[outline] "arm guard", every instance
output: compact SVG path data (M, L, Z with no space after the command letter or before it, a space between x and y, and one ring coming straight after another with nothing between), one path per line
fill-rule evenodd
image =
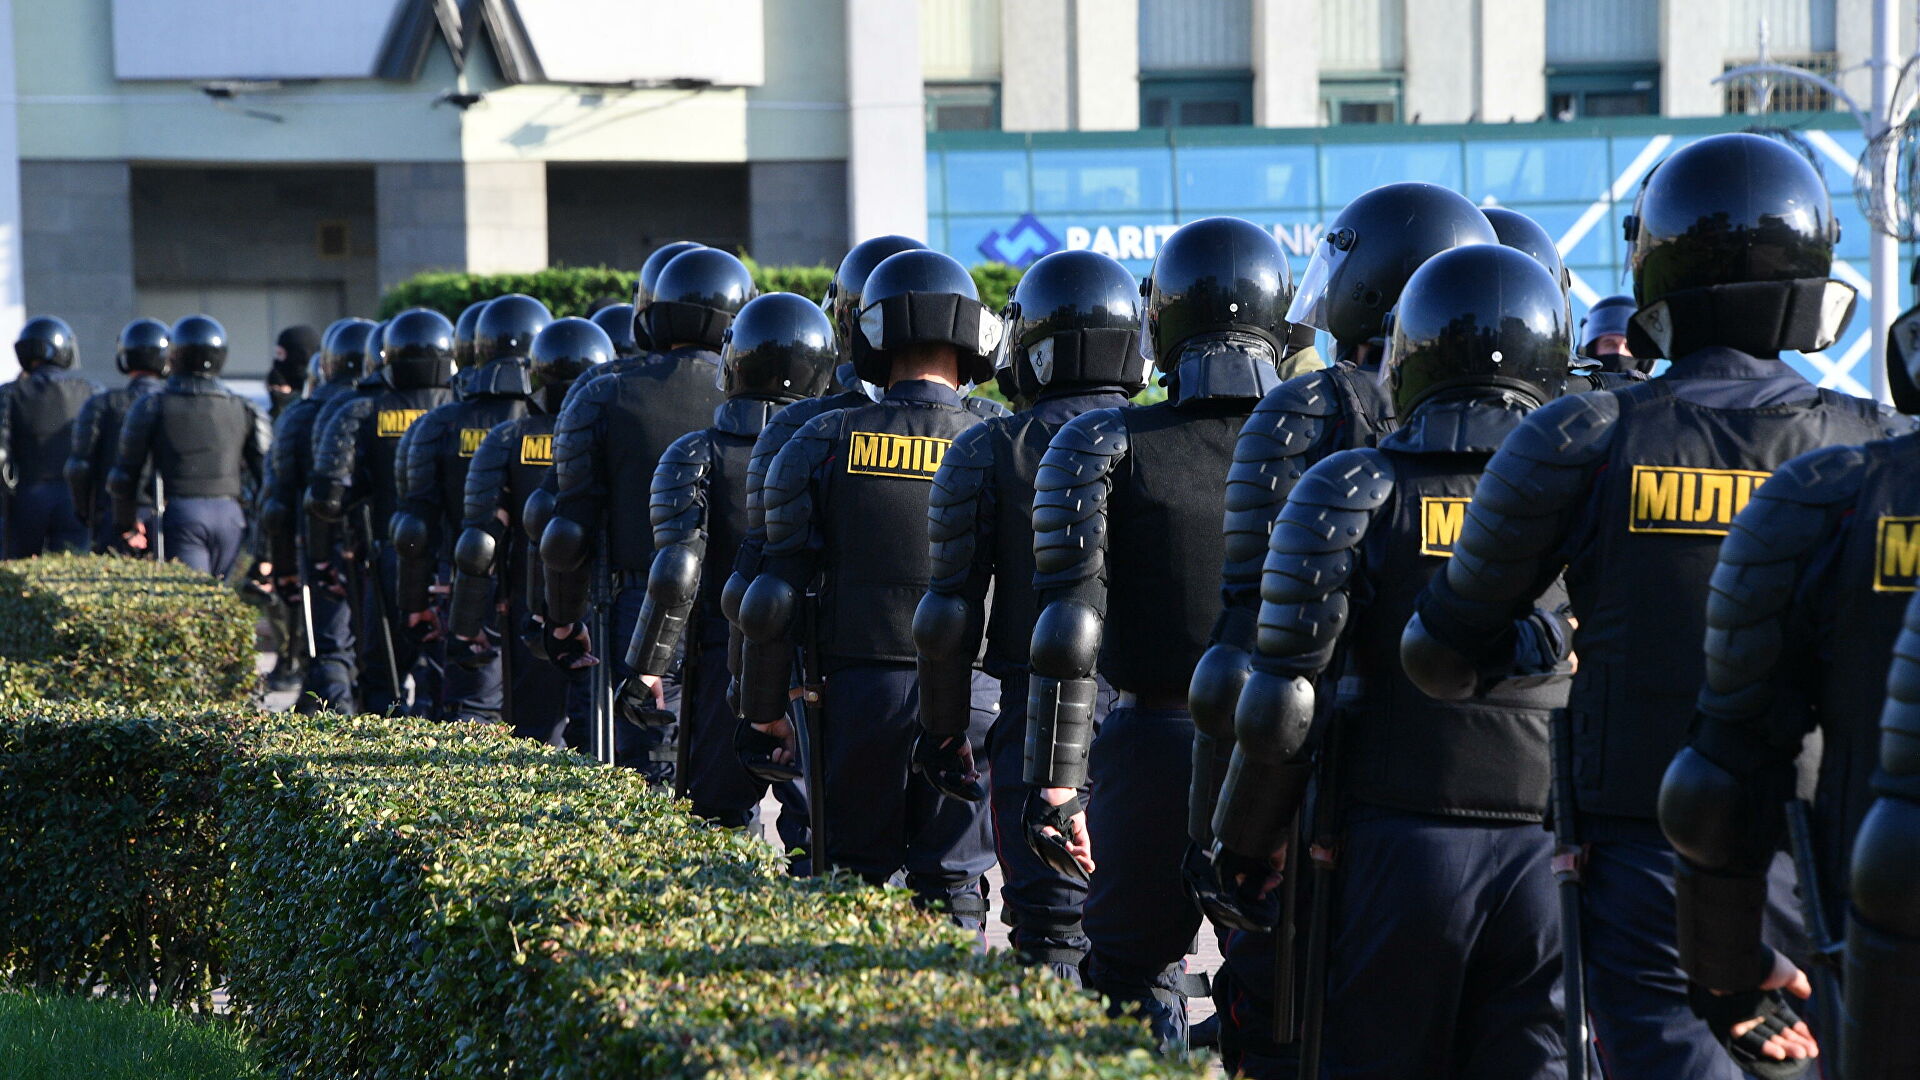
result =
M839 446L837 416L823 416L809 422L782 448L771 465L761 491L766 540L766 572L776 574L797 588L807 588L818 570L824 535L816 523L814 511L814 484Z
M619 383L614 378L602 378L585 385L557 417L553 441L553 467L550 474L554 483L556 516L576 522L590 536L602 529L606 497L606 467L603 450L606 406ZM549 577L550 603L553 580Z
M1849 1077L1884 1080L1920 1075L1920 1029L1911 1018L1920 1003L1920 953L1920 861L1913 854L1920 845L1920 597L1908 606L1889 675L1888 695L1881 717L1881 758L1873 784L1878 797L1861 824L1854 846L1850 875L1851 904L1846 937L1844 1059Z
M988 554L994 549L989 531L994 520L992 478L994 455L990 425L981 423L955 438L932 482L928 512L929 540L932 566L930 586L914 614L913 631L916 644L921 727L931 734L945 736L965 733L970 722L972 667L985 629L984 596L993 572Z
M548 524L541 537L540 552L545 571L547 619L550 625L567 625L577 622L584 616L588 601L587 565L592 546L587 530L570 518L556 514Z
M1486 674L1501 677L1512 670L1517 620L1530 615L1532 604L1564 566L1563 545L1600 465L1605 462L1619 410L1611 393L1585 393L1560 398L1528 415L1492 458L1477 487L1452 559L1429 583L1402 640L1402 664L1410 679L1427 694L1448 700L1472 696Z
M1279 849L1303 798L1311 770L1309 749L1316 710L1315 682L1328 670L1342 634L1349 625L1349 593L1362 545L1376 515L1391 497L1395 480L1389 457L1374 450L1356 450L1333 455L1310 469L1295 489L1274 528L1262 576L1262 595L1253 671L1236 714L1236 745L1212 824L1221 844L1238 854L1263 860Z
M1038 786L1079 788L1087 782L1087 757L1093 732L1097 660L1102 641L1106 599L1105 548L1108 503L1114 474L1129 452L1127 427L1119 410L1094 410L1075 418L1055 433L1036 473L1033 519L1036 566L1035 587L1042 608L1032 638L1024 781Z
M745 641L737 623L740 604L747 588L763 568L765 537L763 490L766 475L779 451L804 422L815 414L808 400L785 407L770 417L757 437L750 456L745 480L746 532L736 553L733 570L723 590L722 609L729 622L728 649L728 671L736 682L741 675L741 655Z
M398 567L396 593L399 611L404 615L422 611L428 607L430 588L434 574L433 544L430 525L416 514L402 510L394 512L390 524L390 540L396 554Z
M707 496L706 485L712 462L712 440L706 430L684 434L666 449L653 477L649 504L656 554L649 573L646 596L625 657L628 667L643 675L664 675L670 668L697 599L706 545Z
M94 468L100 437L101 412L106 399L103 394L96 394L86 401L75 418L69 454L63 469L63 477L68 487L76 514L82 522L91 523L94 517L96 492Z
M17 479L12 461L11 438L13 403L13 388L11 383L0 384L0 493L11 495L15 489Z
M772 573L762 574L748 589L741 603L740 625L746 640L742 658L740 714L754 723L770 723L785 713L794 647L793 626L801 597L791 584Z
M470 460L463 495L461 521L463 528L453 547L454 572L449 601L449 625L454 635L470 639L478 637L494 598L493 579L499 544L505 539L506 525L500 515L510 474L509 466L518 441L515 421L506 421L490 430Z
M274 440L274 432L272 421L267 414L245 398L238 398L247 412L250 422L242 454L244 471L253 491L257 494L265 490Z
M441 497L440 472L443 448L452 434L449 424L449 415L444 406L434 409L410 427L402 437L396 456L395 477L398 505L390 525L390 536L398 562L397 588L398 606L403 614L426 610L440 546L439 532L442 521L453 509L437 505Z
M314 459L305 500L305 507L310 517L324 526L339 522L343 515L347 489L355 468L360 431L373 413L375 401L368 397L358 397L327 413L324 426L317 430L314 439Z
M153 394L140 398L133 403L123 421L115 465L108 478L108 488L113 504L113 514L116 530L123 533L132 530L137 522L139 483L151 455L152 430L158 415L161 394Z

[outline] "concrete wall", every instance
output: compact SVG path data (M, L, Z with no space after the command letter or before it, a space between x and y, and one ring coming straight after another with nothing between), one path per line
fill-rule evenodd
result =
M634 271L655 248L675 240L692 240L730 251L740 250L747 242L748 171L739 165L654 165L602 164L549 166L546 185L548 230L547 253L554 264L577 266L602 264Z
M131 168L124 162L27 161L20 164L26 309L32 313L58 314L72 325L78 338L83 369L97 376L112 376L113 343L120 329L135 315L134 246L130 194Z
M1319 0L1254 0L1252 9L1254 86L1253 93L1254 124L1264 127L1298 127L1319 126L1320 120L1318 77L1320 66L1320 35Z
M1002 5L1001 128L1008 131L1054 131L1067 129L1071 122L1072 29L1069 25L1069 0L1023 0Z
M1711 82L1721 74L1725 63L1719 44L1725 37L1726 0L1662 0L1660 28L1661 56L1661 114L1669 116L1693 116L1720 115L1724 109L1723 89Z
M847 208L847 174L845 162L754 162L747 165L749 238L745 249L763 263L798 265L836 265L849 246Z
M1139 127L1139 0L1079 0L1073 5L1072 124L1077 130L1131 130Z
M349 310L372 311L379 299L374 171L370 168L300 168L137 167L132 170L131 193L134 276L140 286L231 283L338 283ZM345 225L348 248L345 257L323 256L318 245L321 225L329 222Z
M1476 61L1478 92L1477 119L1486 122L1531 121L1540 119L1546 107L1545 53L1546 45L1546 8L1542 0L1479 0Z
M1409 0L1405 13L1404 119L1432 123L1457 123L1470 121L1477 109L1475 68L1477 53L1475 0Z
M378 279L382 290L422 270L463 269L479 272L536 270L548 264L546 166L539 162L470 162L381 163L374 168L377 223Z
M925 147L924 86L919 69L918 4L890 0L845 0L844 32L848 95L847 115L848 219L850 240L887 233L921 236L927 224Z

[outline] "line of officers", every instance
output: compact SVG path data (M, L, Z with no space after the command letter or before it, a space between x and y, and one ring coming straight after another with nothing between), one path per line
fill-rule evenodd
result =
M149 492L163 485L169 554L189 548L181 499L208 497L185 462L261 467L254 560L309 636L303 708L356 708L500 722L670 781L706 819L751 828L770 788L794 869L906 884L921 906L976 929L990 913L982 874L999 861L1001 914L1021 955L1143 1017L1168 1049L1213 1044L1234 1075L1333 1077L1920 1077L1920 704L1920 435L1903 415L1809 384L1778 357L1836 342L1856 302L1829 274L1838 231L1821 177L1786 143L1739 133L1692 142L1651 170L1626 221L1634 295L1597 304L1575 343L1560 256L1538 224L1429 184L1391 183L1355 199L1330 224L1297 284L1272 234L1236 218L1201 219L1166 239L1144 284L1101 254L1063 251L1038 260L996 314L958 263L903 236L871 238L847 253L824 300L756 292L737 258L690 243L648 258L632 303L557 321L528 296L329 327L306 395L280 411L270 455L249 411L227 431L195 320L172 328L165 386L129 407L106 483L116 537L138 546ZM1901 410L1920 413L1920 309L1894 327L1890 369ZM1225 960L1209 983L1186 965L1206 916ZM50 354L11 387L1 421L20 426L27 386L60 366ZM13 527L44 478L16 449ZM1217 1019L1189 1026L1186 999L1206 992ZM968 393L991 379L1018 412ZM1129 403L1156 376L1165 400Z

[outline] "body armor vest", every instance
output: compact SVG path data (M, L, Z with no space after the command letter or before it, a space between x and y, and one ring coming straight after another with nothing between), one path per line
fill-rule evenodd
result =
M1099 670L1116 689L1137 694L1184 696L1219 610L1218 571L1224 556L1223 518L1226 476L1239 430L1256 402L1248 397L1198 401L1177 408L1167 404L1118 410L1128 432L1129 454L1116 466L1107 508L1106 557L1109 588Z
M917 655L911 621L932 573L926 526L932 479L953 439L980 419L956 404L891 401L832 413L838 433L837 447L827 461L821 501L813 507L824 542L824 581L820 596L819 642L822 654L832 660L914 663Z
M21 376L11 386L7 401L12 410L10 460L19 485L63 481L65 460L70 452L74 422L82 406L100 388L88 380L63 370L45 371Z
M1342 362L1325 369L1327 377L1335 387L1335 397L1339 406L1341 425L1335 444L1313 460L1327 456L1335 449L1375 447L1382 438L1396 429L1395 408L1377 371L1363 370L1351 364Z
M1785 461L1819 447L1870 441L1883 433L1874 403L1822 389L1814 400L1750 409L1716 409L1679 400L1669 380L1656 379L1614 392L1620 406L1605 464L1596 474L1584 545L1571 553L1565 581L1581 623L1575 644L1580 659L1569 706L1574 740L1576 799L1583 812L1651 820L1655 817L1657 796L1666 767L1687 738L1704 672L1705 603L1720 544L1755 488Z
M988 610L984 669L996 678L1004 678L1027 669L1034 625L1039 615L1038 595L1032 586L1035 570L1032 508L1035 478L1049 442L1060 425L1049 425L1027 415L993 425L993 472L989 481L995 494L994 549L993 553L994 579Z
M660 354L654 362L637 365L613 378L618 380L616 393L605 407L603 453L607 475L601 479L607 491L608 552L612 568L644 574L650 569L654 551L648 501L653 474L666 448L685 433L708 426L713 412L724 398L717 384L718 356L703 349L683 349Z
M105 392L99 410L95 442L91 458L98 505L107 507L106 479L116 463L120 436L127 414L137 400L164 387L164 381L157 377L143 377ZM142 506L153 506L152 465L150 460L140 479L136 502Z
M1486 697L1444 702L1427 697L1409 681L1400 664L1401 635L1429 578L1445 567L1488 455L1382 452L1390 460L1395 487L1366 533L1350 590L1351 626L1342 647L1347 659L1336 705L1341 740L1339 789L1353 802L1423 813L1501 821L1541 821L1550 783L1549 716L1568 699L1565 681L1524 689L1497 689ZM1536 602L1549 610L1563 603L1566 596L1557 584Z
M164 483L167 498L238 498L244 493L244 452L255 426L254 415L246 401L227 391L208 376L173 376L151 406L155 409L152 430L152 464Z
M532 543L526 535L522 522L525 502L546 480L553 466L552 443L556 417L550 414L529 413L513 421L513 451L506 474L507 497L500 498L499 504L508 514L507 533L509 554L505 578L507 595L528 606L536 583L530 572L533 560L530 550Z
M488 433L497 425L527 415L528 407L524 398L500 396L469 397L452 407L445 434L439 445L432 448L439 458L435 471L439 485L438 508L443 520L443 557L449 551L457 534L464 503L467 474L474 454Z
M382 538L389 536L391 517L397 507L399 478L396 474L395 465L401 439L417 420L433 409L452 400L453 391L443 386L402 390L387 389L373 397L372 410L360 431L353 482L354 498L370 500L372 535Z

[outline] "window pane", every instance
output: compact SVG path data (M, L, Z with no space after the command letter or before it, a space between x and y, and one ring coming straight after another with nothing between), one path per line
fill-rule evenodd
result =
M1040 150L1033 153L1034 210L1039 211L1066 209L1093 211L1110 210L1171 210L1171 157L1164 148L1116 149L1083 150Z
M985 104L954 104L936 106L934 110L934 131L975 131L990 130L994 127L992 106Z
M1394 105L1389 102L1347 102L1339 102L1337 122L1343 124L1387 124L1394 122Z
M1592 92L1584 95L1584 116L1596 117L1652 115L1654 111L1652 94L1642 91L1624 92Z
M1142 127L1169 127L1170 101L1163 97L1147 98L1143 104Z
M1318 201L1315 152L1311 146L1280 146L1178 147L1177 154L1179 204L1183 213L1210 212L1242 207L1314 207Z
M947 151L946 156L946 186L949 212L1024 211L1028 206L1027 154L1017 151Z
M1469 196L1476 201L1490 197L1502 203L1530 201L1590 200L1609 187L1606 141L1599 139L1509 140L1503 139L1468 143Z
M1216 126L1237 125L1243 123L1239 102L1230 100L1190 100L1182 103L1180 113L1182 126Z

